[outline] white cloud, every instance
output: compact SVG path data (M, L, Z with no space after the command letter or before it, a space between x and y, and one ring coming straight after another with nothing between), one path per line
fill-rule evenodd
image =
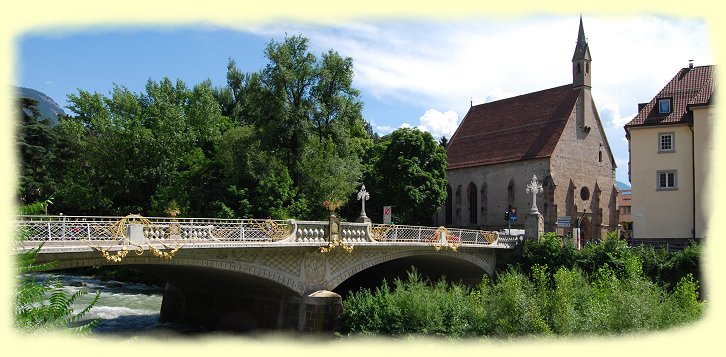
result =
M613 103L609 103L605 105L600 107L599 113L601 120L606 127L613 128L621 128L631 120L635 117L636 114L626 116L622 116L620 112L620 108L617 104Z
M441 112L435 109L428 109L419 119L419 125L415 126L404 121L398 128L416 128L419 130L431 133L434 138L438 139L444 136L450 139L458 127L458 115L456 112L452 111ZM377 131L381 134L386 134L392 132L391 127L385 126L386 127L377 126Z
M442 113L435 109L428 109L419 119L421 124L417 127L421 130L430 132L434 137L439 138L443 136L451 138L458 126L458 116L456 112L450 110Z
M393 131L394 129L393 127L385 125L386 126L377 125L376 127L375 125L376 131L377 133L385 135Z
M328 27L300 25L296 27L268 29L266 34L300 33L309 38L312 51L318 53L333 48L342 55L353 58L355 72L354 85L371 97L421 110L428 108L447 108L463 117L472 102L478 104L571 83L571 61L579 23L578 16L559 16L541 15L501 20L490 18L449 21L387 21L350 23ZM593 97L601 115L613 153L617 156L627 156L627 145L623 143L624 132L621 127L637 113L637 103L649 101L692 58L696 65L713 64L708 29L704 21L693 18L673 18L650 15L636 16L584 16L583 22L593 60L592 67ZM452 121L432 112L421 117L419 126L435 134L453 133L447 125ZM411 116L398 116L400 122L390 119L380 125L384 127L410 126Z

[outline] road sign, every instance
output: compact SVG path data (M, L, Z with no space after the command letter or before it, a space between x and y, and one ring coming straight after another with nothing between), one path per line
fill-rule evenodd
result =
M569 216L559 216L557 220L557 226L560 227L567 228L571 226L571 217Z
M383 209L383 223L386 224L391 224L392 210L391 206L384 206Z

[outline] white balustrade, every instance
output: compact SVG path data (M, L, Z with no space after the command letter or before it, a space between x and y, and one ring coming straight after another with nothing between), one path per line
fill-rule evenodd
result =
M131 238L129 226L136 225L143 225L140 235L135 241L162 242L182 241L186 246L201 243L220 243L268 244L297 242L308 244L329 244L328 230L329 221L295 221L239 219L159 218L152 217L146 218L139 216L114 217L70 216L17 216L15 222L16 234L20 234L26 246L46 242L68 246L89 244L95 242L113 242ZM430 227L341 222L340 227L340 238L345 244L372 243L379 245L394 244L435 244L444 243L471 246L487 246L509 248L521 243L520 238L500 235L496 232L435 227ZM119 227L120 222L126 222L127 227Z

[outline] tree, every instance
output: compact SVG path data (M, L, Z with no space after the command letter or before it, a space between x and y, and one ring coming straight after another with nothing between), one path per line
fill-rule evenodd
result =
M372 197L378 196L377 206L392 205L401 223L408 224L430 224L434 213L439 209L446 199L446 156L445 149L436 142L430 133L421 131L415 128L402 128L393 132L373 148L370 152L375 163L371 168L375 171L368 171L366 177L374 186Z
M18 198L21 204L39 201L43 197L47 197L53 193L55 181L52 169L52 164L55 158L52 149L56 142L57 138L48 119L42 119L35 100L24 98L20 98L18 105L21 116L21 122L16 139L21 164L18 191Z
M286 192L293 195L288 204L290 209L278 211L309 218L323 217L325 212L319 204L331 198L345 200L354 193L361 180L361 158L367 147L373 143L362 116L362 104L357 90L352 87L353 69L352 60L330 50L317 57L308 51L309 40L299 35L285 38L282 42L271 41L264 52L269 62L261 72L243 75L231 60L228 65L227 88L216 91L224 112L231 114L237 123L250 126L249 132L254 134L259 140L259 146L267 155L280 160L286 169L279 175L273 175L269 168L276 167L277 162L262 171L276 183L269 184L267 192ZM286 175L291 179L290 186L284 190L282 186ZM240 180L247 182L251 174ZM274 201L277 197L271 196L266 198ZM255 188L249 187L251 193Z

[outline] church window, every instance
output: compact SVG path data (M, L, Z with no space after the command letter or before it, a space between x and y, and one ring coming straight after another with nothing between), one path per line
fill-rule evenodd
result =
M487 204L487 183L483 181L480 191L480 198L481 208L480 206L481 215L483 222L483 224L486 224L487 214L488 209Z
M508 203L510 206L514 204L514 183L513 179L509 181L508 188Z
M583 201L585 201L589 199L590 197L590 191L588 187L582 187L580 191L580 196Z
M447 225L451 225L453 221L452 222L453 204L453 199L452 195L453 193L450 185L447 185L447 196L445 206L445 224Z
M469 207L469 223L476 225L477 223L477 189L475 183L470 183L468 187L467 192Z
M582 63L577 63L577 71L578 75L580 73L582 73L581 64Z
M599 151L598 154L598 162L602 162L602 151Z
M588 74L589 72L589 63L586 63L585 66L585 73Z

